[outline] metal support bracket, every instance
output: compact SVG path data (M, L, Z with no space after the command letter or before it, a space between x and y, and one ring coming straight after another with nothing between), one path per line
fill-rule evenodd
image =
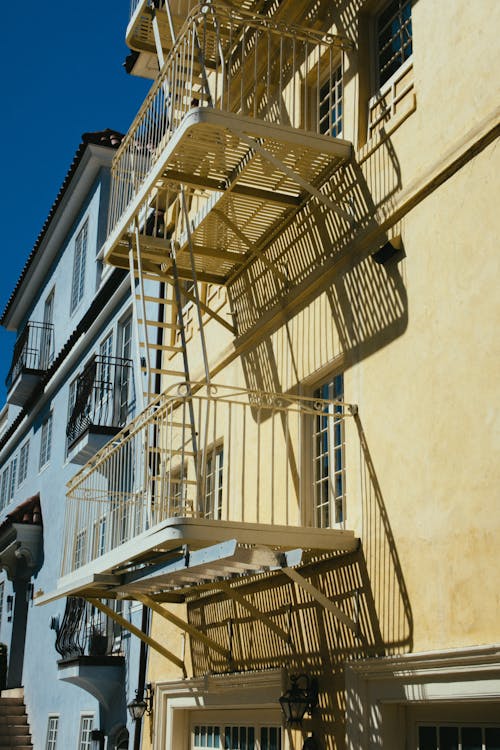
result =
M271 630L282 640L289 645L291 642L290 633L288 633L279 626L270 618L262 612L251 602L228 584L224 582L217 582L215 587L222 591L226 596L234 601L247 610L267 627Z
M308 192L322 203L331 209L335 213L346 220L351 224L354 222L354 216L350 213L342 208L312 185L270 152L257 140L238 130L237 133L238 137L249 145L253 149L260 154L277 168L282 171Z
M184 678L187 674L184 662L178 657L163 646L127 620L112 609L105 605L98 599L91 598L86 599L104 614L117 623L122 627L138 637L142 641L173 663L182 670Z
M168 610L162 607L148 596L139 593L135 593L134 598L140 601L157 614L191 635L193 637L201 641L210 648L219 653L227 659L230 659L230 652L208 636L203 633L194 626L178 617Z
M282 570L287 576L308 593L316 601L324 608L332 613L359 638L359 625L342 611L342 610L293 568L286 567Z

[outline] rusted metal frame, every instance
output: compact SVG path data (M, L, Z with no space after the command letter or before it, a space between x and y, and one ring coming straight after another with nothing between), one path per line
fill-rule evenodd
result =
M229 651L205 634L189 623L183 620L175 615L167 609L163 608L148 596L136 592L134 598L146 605L153 611L160 616L166 619L182 630L188 633L193 637L203 642L208 647L217 652L227 659L229 659L230 655Z
M91 598L86 599L94 606L131 633L135 635L142 641L173 663L182 670L184 677L188 677L184 662L178 657L155 640L142 631L116 612L104 604L99 599Z

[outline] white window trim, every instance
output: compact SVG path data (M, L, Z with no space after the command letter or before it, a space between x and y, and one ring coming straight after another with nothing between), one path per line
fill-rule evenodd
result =
M39 473L50 463L52 450L53 426L53 413L51 410L46 418L42 422L40 429L40 440L39 463ZM48 449L42 447L46 444L43 442L44 434L44 427L50 423L50 427L49 440L45 435L45 439L49 444ZM44 460L42 463L42 455L43 451L46 455L44 456Z
M90 740L90 747L86 742L84 746L82 743L83 737L83 724L84 720L89 719L91 720L91 732L95 725L95 714L92 712L82 712L80 715L79 729L78 740L78 750L91 750L92 746L92 740Z
M55 713L48 714L47 725L46 739L45 746L45 750L52 750L52 748L57 749L58 739L59 725L60 715ZM49 745L49 735L51 720L57 720L57 724L55 736L53 744Z
M369 738L383 736L383 706L405 706L436 705L452 702L457 706L464 703L500 701L500 643L487 646L473 647L466 649L451 649L444 651L424 652L391 657L364 660L346 665L346 732L348 750L357 750L361 747L376 750ZM395 745L392 750L406 750L404 731L401 736L401 744Z
M73 315L80 305L85 295L85 283L87 259L88 255L89 231L89 220L87 216L82 222L81 225L75 235L72 272L72 281L70 293L70 315ZM84 253L77 255L78 242L81 237L85 237Z
M155 697L156 709L154 713L155 728L154 732L158 745L166 750L190 750L191 733L186 729L190 726L191 712L196 712L199 720L200 711L220 712L229 710L240 710L248 713L253 710L266 711L266 718L270 718L270 723L278 725L282 722L279 698L287 688L286 670L272 670L268 672L257 673L227 674L218 676L208 675L202 678L164 682L158 682L155 687ZM284 732L283 748L288 750L288 733ZM247 723L253 723L247 718Z

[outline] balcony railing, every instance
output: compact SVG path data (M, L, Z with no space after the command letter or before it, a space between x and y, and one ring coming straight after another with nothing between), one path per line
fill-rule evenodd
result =
M62 622L57 632L55 647L64 662L86 656L97 657L122 656L122 646L122 628L84 599L79 597L68 597Z
M188 113L195 108L207 108L213 111L236 114L261 122L290 127L305 133L324 134L324 105L320 90L334 91L341 50L346 41L339 37L299 27L276 23L267 17L210 2L199 6L189 16L159 75L115 156L112 171L113 179L108 234L113 230L158 163L160 156L174 139ZM215 138L218 156L210 167L196 156L191 158L197 162L188 166L189 155L184 148L183 164L177 163L173 170L189 169L199 178L205 178L207 170L215 185L227 184L228 176L242 167L241 161L248 149L232 147L232 137L229 133L226 138Z
M52 324L30 321L23 330L15 345L11 367L6 379L6 384L8 391L19 375L24 371L39 373L48 369L52 363L54 351L54 328Z
M328 490L324 469L335 463L337 485L339 473L345 471L343 424L351 409L336 401L291 397L270 393L242 390L221 386L200 389L194 395L188 383L160 397L89 461L68 485L62 569L62 577L170 518L190 517L201 519L296 526L315 526L314 505L316 485L321 478L323 503ZM318 462L313 460L319 433L321 433L322 476L318 478ZM339 435L340 441L329 456L325 445ZM338 502L338 493L332 492L332 502Z
M73 444L88 430L94 428L107 429L116 431L124 426L129 416L129 411L132 398L132 360L117 358L96 356L85 369L77 381L75 402L69 418L67 429L67 439L69 447Z

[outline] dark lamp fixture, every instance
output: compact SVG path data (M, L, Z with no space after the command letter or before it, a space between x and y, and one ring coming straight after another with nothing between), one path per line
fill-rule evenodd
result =
M146 684L146 693L139 698L139 690L136 691L136 696L127 706L131 717L133 721L138 721L142 719L145 714L150 715L152 711L154 691L153 691L151 683Z
M290 675L291 686L279 699L280 703L287 725L301 725L304 716L307 711L311 715L318 702L318 686L316 678L312 678L305 674Z

